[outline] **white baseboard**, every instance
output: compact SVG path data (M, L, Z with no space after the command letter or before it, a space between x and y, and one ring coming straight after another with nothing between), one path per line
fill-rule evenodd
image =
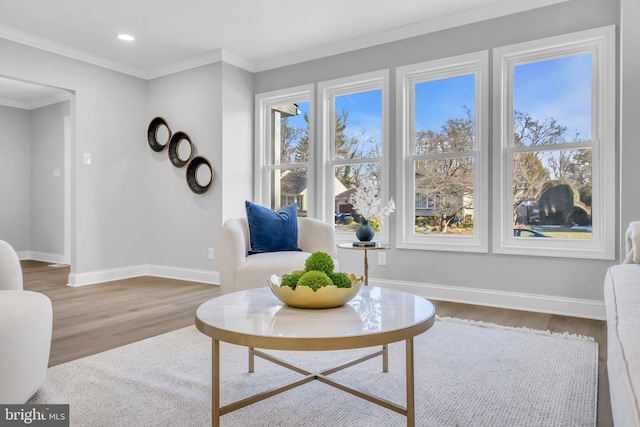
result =
M120 280L143 276L152 276L182 280L211 284L219 284L219 273L216 271L189 269L145 264L147 265L142 265L83 273L71 273L69 276L69 281L68 285L74 287L97 284L111 281Z
M459 287L421 283L368 278L370 285L400 290L412 293L430 299L477 305L561 315L599 320L606 320L604 302L602 301L510 292L463 287Z
M152 265L147 265L147 275L151 276L167 278L190 281L208 284L220 284L219 276L219 272L215 271L190 269Z
M32 260L36 261L52 263L56 264L60 264L64 263L64 255L34 251L19 251L17 253L19 260Z
M74 287L97 284L111 281L127 279L146 275L146 270L145 265L140 265L138 266L134 266L83 273L73 273L69 274L68 285Z
M603 301L580 299L501 291L413 282L369 278L370 285L400 290L412 293L430 299L501 308L536 312L600 320L605 320L605 310ZM76 287L143 276L152 276L219 285L219 271L202 270L146 264L137 266L75 274L69 274L69 286Z

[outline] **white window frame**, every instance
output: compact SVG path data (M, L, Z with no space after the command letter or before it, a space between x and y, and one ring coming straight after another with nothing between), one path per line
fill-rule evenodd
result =
M265 206L269 206L271 198L270 189L271 172L275 169L293 169L303 167L307 167L307 191L309 195L313 194L314 184L314 119L314 109L315 105L313 85L304 85L296 87L263 93L255 95L255 157L254 161L256 173L254 177L254 201ZM272 129L271 111L274 106L302 101L307 99L309 103L309 161L282 166L270 164L267 160L271 158L273 147L271 139ZM315 197L307 197L308 208L307 215L312 217L315 212Z
M494 89L497 95L494 102L494 134L498 140L494 152L494 162L497 173L494 180L494 198L493 249L495 253L519 255L613 260L615 256L615 225L616 221L615 184L615 25L507 46L494 49ZM517 238L513 236L513 222L512 157L514 150L511 146L513 135L513 66L522 64L547 60L591 52L593 60L592 83L592 140L587 143L563 143L564 148L592 148L592 217L593 235L592 239ZM551 146L546 148L553 149L559 146Z
M388 165L389 149L389 139L388 135L389 123L389 99L388 95L389 81L389 70L381 70L318 83L318 111L320 111L319 126L319 165L318 169L323 178L319 178L320 187L317 201L320 212L320 218L326 222L334 223L334 196L333 191L334 169L336 165L346 163L341 160L335 160L335 97L345 95L374 90L381 90L382 116L381 142L382 146L382 158L368 158L360 159L351 163L361 163L380 162L380 189L382 196L382 205L386 204L390 199L389 169ZM389 222L392 218L386 217L381 232L376 234L375 239L387 242L389 238ZM354 241L354 233L336 231L335 235L337 243L350 242Z
M396 68L397 114L397 139L398 143L397 164L397 203L399 207L398 223L396 229L398 248L424 250L475 252L488 253L488 134L489 130L488 121L489 100L488 93L488 50L411 65ZM415 235L415 186L414 165L415 160L439 156L415 155L415 84L457 77L470 74L475 75L475 119L476 139L473 150L457 153L445 153L443 157L474 157L474 236L432 235Z

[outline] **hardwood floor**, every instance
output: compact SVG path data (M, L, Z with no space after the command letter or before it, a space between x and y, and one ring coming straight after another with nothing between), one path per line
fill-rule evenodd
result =
M30 261L22 261L25 289L45 293L53 302L53 334L49 366L53 366L194 324L195 311L201 303L219 295L219 287L198 283L153 277L143 277L81 287L66 287L69 267L58 268L50 267L45 263Z
M52 299L54 316L52 345L49 365L53 366L194 324L195 309L202 303L220 294L218 286L154 277L143 277L75 288L66 286L69 267L51 267L46 263L31 261L22 261L25 289L44 293ZM611 411L606 363L606 322L554 315L502 309L447 302L433 301L439 316L455 317L512 326L571 333L595 337L599 348L598 427L612 427Z

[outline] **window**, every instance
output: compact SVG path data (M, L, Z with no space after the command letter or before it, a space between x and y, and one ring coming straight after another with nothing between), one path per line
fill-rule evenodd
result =
M318 87L319 99L319 109L322 113L322 125L320 131L320 138L322 149L322 165L319 169L322 176L323 187L320 193L323 214L334 219L337 239L352 241L359 217L349 202L354 187L367 182L378 188L378 195L385 204L389 197L388 184L389 179L386 166L387 150L387 100L388 72L383 71L320 83ZM383 223L372 221L377 233L376 240L386 240L386 232Z
M609 27L499 48L494 51L494 88L499 94L494 109L496 118L495 128L500 144L495 160L500 169L500 177L496 181L495 252L500 253L608 259L615 257L615 185L614 181L615 127L615 63L614 28Z
M486 200L487 196L487 133L486 118L488 85L485 76L488 66L488 52L481 52L397 68L398 118L398 169L403 174L398 183L398 205L402 207L400 211L397 241L400 248L451 250L487 252Z
M273 209L277 209L293 203L298 203L298 216L307 216L310 208L314 202L309 190L310 185L313 181L310 177L312 154L311 108L313 104L311 87L301 87L256 96L256 127L258 139L256 146L256 179L255 184L257 201Z

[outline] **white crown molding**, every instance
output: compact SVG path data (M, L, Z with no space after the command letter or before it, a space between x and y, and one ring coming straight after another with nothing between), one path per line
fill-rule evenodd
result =
M222 49L216 49L202 54L187 58L183 60L149 70L145 75L145 79L152 79L169 75L179 72L188 70L213 63L222 61Z
M21 101L17 100L4 98L0 98L0 106L3 106L27 110L32 110L44 107L55 104L61 102L66 101L71 99L71 93L61 93L50 96L38 99L32 102Z
M113 61L58 43L0 25L0 37L12 41L112 70L147 80L217 62L224 62L254 73L374 46L486 20L564 2L570 0L502 0L493 4L438 18L385 31L339 43L324 46L289 55L257 61L252 61L219 49L185 59L165 66L144 70Z
M39 99L31 104L29 109L36 109L55 104L60 102L67 101L71 99L71 94L67 92L68 93L61 93L48 97Z
M26 102L21 101L17 100L4 98L0 98L0 106L3 106L12 108L23 109L27 110L31 109L28 103Z
M79 50L26 33L0 25L0 38L1 38L63 56L143 79L148 80L195 68L217 62L224 62L251 72L256 72L256 65L251 61L221 49L217 49L160 67L153 68L147 71L116 62ZM21 105L6 105L11 107L29 109L31 108Z
M95 55L58 43L10 28L0 25L0 38L15 42L77 60L132 76L145 79L147 74L143 70L120 63L108 60L102 57Z
M152 79L191 69L217 62L222 62L233 65L250 72L255 72L256 66L253 62L241 57L220 49L216 49L200 55L194 56L166 66L154 68L147 73L146 78Z
M525 11L564 2L570 0L506 0L486 6L457 13L431 20L421 22L381 32L339 43L329 45L289 55L257 62L255 72L259 72L348 52L444 30Z
M247 59L226 51L222 51L222 61L228 64L230 64L247 71L255 73L257 70L257 66L255 62Z

